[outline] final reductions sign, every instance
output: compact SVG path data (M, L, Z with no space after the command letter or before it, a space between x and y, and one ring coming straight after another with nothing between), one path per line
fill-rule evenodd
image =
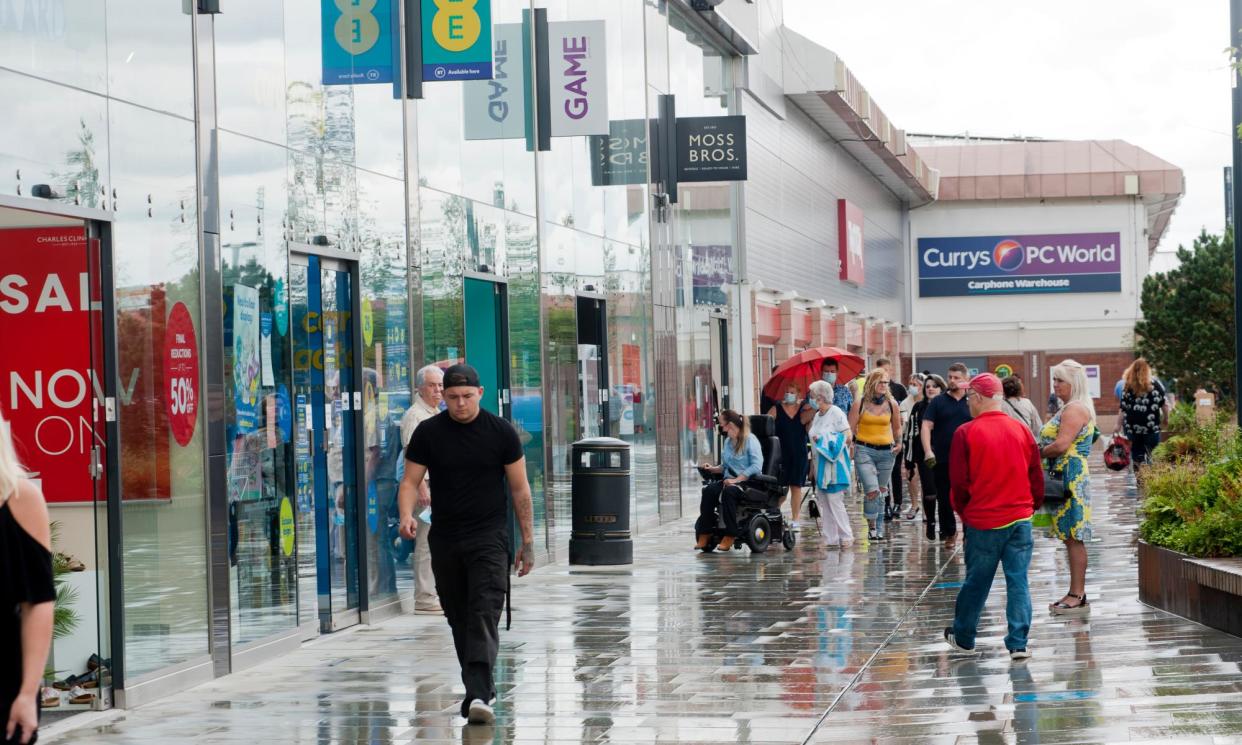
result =
M980 236L975 237L919 238L918 243L920 297L1025 294L1121 292L1120 233L1104 233Z

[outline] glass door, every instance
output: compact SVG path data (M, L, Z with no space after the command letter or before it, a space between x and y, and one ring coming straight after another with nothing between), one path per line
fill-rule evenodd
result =
M466 277L464 281L465 359L478 372L483 389L482 408L501 417L509 418L509 379L507 301L506 288L504 284L491 278Z
M357 437L362 396L356 385L353 265L326 258L293 254L290 262L290 301L293 320L294 398L296 428L296 473L299 598L299 622L306 634L331 631L359 622L359 563Z
M45 724L83 711L110 706L114 673L110 650L108 504L108 448L113 385L104 363L104 352L103 263L99 227L79 219L0 206L0 272L6 289L0 296L0 359L0 380L4 380L2 414L10 429L18 458L47 500L51 523L56 612L47 676L40 689Z

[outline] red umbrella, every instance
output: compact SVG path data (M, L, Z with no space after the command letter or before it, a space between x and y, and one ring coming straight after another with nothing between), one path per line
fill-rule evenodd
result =
M837 362L838 374L836 385L842 385L854 379L863 370L865 363L860 356L835 347L826 346L806 350L795 355L777 367L763 387L763 393L770 398L780 400L791 383L796 384L801 391L805 393L812 382L820 379L824 362L830 360Z

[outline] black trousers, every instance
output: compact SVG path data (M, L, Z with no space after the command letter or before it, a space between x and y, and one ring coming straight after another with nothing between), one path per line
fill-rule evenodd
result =
M499 623L505 600L509 568L509 537L506 529L463 537L439 533L433 525L429 538L432 568L441 605L451 628L466 695L462 705L462 716L466 715L470 701L474 699L489 701L496 696L493 673L499 647Z
M937 462L933 470L933 476L935 485L938 520L934 519L929 510L928 516L932 527L939 523L939 538L946 539L956 535L957 531L956 519L953 512L950 497L950 486L949 463Z
M714 481L703 487L700 506L700 515L696 523L696 534L712 533L717 527L717 508L729 534L736 534L738 530L736 515L737 505L742 496L745 482L726 487L723 481Z
M899 510L903 502L904 459L900 454L894 461L889 492L886 496L886 506L893 511Z
M1161 436L1159 432L1152 434L1135 434L1130 436L1131 450L1131 459L1133 467L1136 472L1143 466L1150 464L1151 451L1160 444Z

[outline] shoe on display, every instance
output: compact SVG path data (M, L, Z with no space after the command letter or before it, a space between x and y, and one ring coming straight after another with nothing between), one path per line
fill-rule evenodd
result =
M959 644L955 638L952 627L945 627L943 634L945 640L954 651L958 653L972 655L976 654L976 650L974 647L968 648Z
M68 703L78 705L85 704L89 704L93 702L95 697L94 693L79 686L75 686L68 691Z
M41 704L43 708L52 708L60 706L61 702L61 696L58 690L50 686L42 687L41 694Z
M492 725L495 721L495 714L492 706L480 699L474 699L469 703L467 721L472 724Z
M1023 649L1011 650L1010 649L1009 654L1011 661L1023 661L1031 658L1031 653L1025 648L1021 648Z

